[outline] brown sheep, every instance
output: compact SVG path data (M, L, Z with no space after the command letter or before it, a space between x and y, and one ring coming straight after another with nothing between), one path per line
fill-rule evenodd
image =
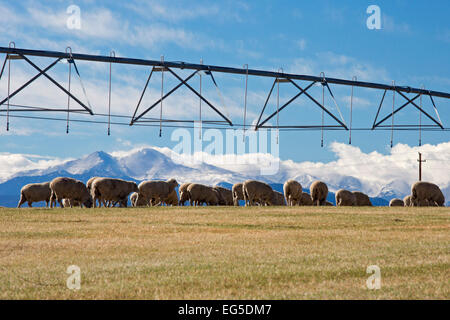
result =
M363 193L358 191L354 191L353 194L355 196L356 202L355 206L372 206L369 196Z
M284 183L283 188L285 198L288 206L292 206L295 204L299 203L301 200L302 193L303 193L301 184L298 182L294 180L289 180Z
M324 182L320 181L315 181L311 184L310 189L310 194L313 200L313 205L319 206L320 205L324 205L325 202L327 198L328 192L328 188L327 186Z
M179 203L180 206L184 206L185 204L185 202L189 200L189 195L187 191L187 189L191 183L184 183L182 184L181 184L178 191L179 193L180 198Z
M273 197L272 201L273 205L278 206L286 206L285 198L283 194L279 192L275 191L273 191Z
M313 204L313 202L311 196L307 193L305 193L303 192L300 199L299 205L304 206L312 206Z
M155 200L157 203L162 201L162 200L167 198L170 194L178 185L177 181L173 178L166 181L145 181L140 183L139 186L138 199L142 197L146 199L147 203L151 204L151 200Z
M94 176L96 177L92 177L86 182L86 186L89 192L90 193L91 193L91 189L92 183L93 183L95 179L100 178L102 177L100 177ZM107 205L106 201L103 201L103 204L106 208L107 206ZM99 201L98 205L101 206L101 204Z
M239 200L244 200L243 189L243 183L237 183L232 186L232 188L233 202L234 206L239 206Z
M403 200L396 198L392 199L391 199L389 203L389 207L401 207L399 206L403 207L404 205L404 204Z
M439 187L435 184L427 182L416 182L411 189L411 202L417 207L421 201L428 201L429 205L436 206L444 206L445 198L442 192Z
M347 190L343 189L339 189L336 193L335 195L336 203L337 206L352 206L356 205L356 199L355 195L351 192Z
M50 199L51 207L53 207L53 202L56 201L63 207L62 200L66 198L70 200L70 204L73 205L77 201L81 202L81 206L92 207L92 198L87 188L84 183L75 179L66 177L60 177L53 179L50 183L50 187L52 191Z
M257 202L261 205L273 205L272 201L273 195L273 191L271 187L266 183L254 180L248 180L243 183L243 191L245 203L247 207L247 201L249 206L255 205Z
M136 207L147 206L148 204L143 197L140 197L138 201L138 193L136 192L132 192L130 196L130 201L133 207Z
M156 198L151 200L151 205L154 206L161 206L164 204L167 206L177 206L179 205L179 201L178 196L175 189L169 195L169 196L161 201L157 202Z
M404 204L405 207L409 207L412 206L411 201L411 195L406 195L408 196L405 196L403 200Z
M67 198L63 199L62 203L63 203L64 208L73 207L81 207L81 203L78 201L73 201L75 202L71 203L70 199L65 199Z
M200 184L192 183L187 189L189 193L191 205L196 206L205 204L210 205L218 205L219 201L219 192L211 187Z
M217 186L215 186L212 188L219 192L220 197L219 202L220 205L231 206L234 204L233 196L232 191L223 187Z
M45 182L43 183L36 183L28 184L23 187L20 192L20 199L17 208L19 208L23 203L28 202L28 206L32 208L32 203L35 202L46 201L46 206L48 208L51 195L50 182Z
M121 179L107 178L97 178L92 182L91 189L91 193L94 203L94 207L96 207L96 199L99 203L107 201L111 203L116 203L118 202L121 207L127 207L128 198L129 194L133 192L138 192L139 190L136 183L132 181L126 181Z

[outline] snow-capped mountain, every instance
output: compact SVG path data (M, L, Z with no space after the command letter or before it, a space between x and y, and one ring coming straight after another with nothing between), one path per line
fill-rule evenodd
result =
M66 176L75 178L85 182L93 176L115 177L138 182L145 180L176 178L180 183L189 181L212 185L219 184L229 187L233 184L248 179L256 179L268 182L276 191L282 191L282 184L288 179L296 179L307 190L313 181L319 179L326 181L330 191L329 200L334 201L334 192L342 188L350 190L361 190L367 192L367 184L356 177L336 174L330 174L325 177L318 177L305 173L300 173L283 162L280 163L280 168L277 174L269 176L260 175L256 165L239 165L235 167L229 165L211 164L203 162L191 162L173 158L169 154L157 148L144 148L121 154L111 154L101 151L95 152L79 159L67 161L61 164L42 169L29 170L18 172L0 184L0 205L7 206L16 206L21 187L28 183L49 181L58 176ZM372 201L377 205L386 205L390 199L397 197L401 198L410 192L410 187L405 181L391 181L369 194L375 196ZM450 187L443 190L446 195L450 192Z

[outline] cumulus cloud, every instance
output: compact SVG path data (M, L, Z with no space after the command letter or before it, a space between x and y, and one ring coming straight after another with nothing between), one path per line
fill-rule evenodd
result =
M6 180L11 176L21 171L27 170L40 169L45 169L49 167L64 163L71 159L63 159L36 155L22 154L4 153L0 153L0 181L2 182Z

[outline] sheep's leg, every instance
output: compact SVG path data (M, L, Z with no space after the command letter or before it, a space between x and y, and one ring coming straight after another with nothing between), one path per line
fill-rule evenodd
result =
M55 205L56 207L55 196L54 192L51 192L50 201L50 208L53 208Z
M21 194L21 195L17 208L20 208L22 204L26 202L26 201L25 197Z
M28 201L28 206L31 207L32 207L32 201Z

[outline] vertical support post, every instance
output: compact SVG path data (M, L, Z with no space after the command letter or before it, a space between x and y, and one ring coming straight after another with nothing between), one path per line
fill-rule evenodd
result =
M160 124L159 137L163 136L162 135L162 117L163 99L164 91L163 87L164 83L164 56L161 56L161 93L160 112Z
M6 126L6 130L9 131L9 118L10 100L10 89L11 65L10 61L11 61L10 57L11 56L7 55L8 63L8 82L7 95L8 93L7 102L7 111L6 122L7 120ZM9 48L15 48L15 42L10 42L9 44Z
M245 138L246 122L246 118L247 100L247 93L248 75L248 64L245 64L244 66L246 69L245 87L244 100L244 111L243 128L243 142L245 142Z
M70 133L69 132L69 123L70 105L70 101L71 97L68 95L67 105L67 109L66 130L66 134ZM68 92L72 91L71 90L71 63L68 59L69 68L68 79Z
M420 102L419 119L419 146L423 145L422 144L422 105L422 94L420 94ZM422 84L422 89L424 89L424 87Z
M72 55L72 51L71 47L66 47L65 53L69 53L70 57L67 61L69 66L68 79L68 91L70 94L71 88L71 73ZM66 128L66 134L70 133L69 132L69 127L70 107L70 100L71 98L69 94L68 96L67 105L67 109Z
M8 76L7 95L8 93L7 100L7 107L6 124L6 131L9 131L9 117L10 99L10 81L11 61L8 54Z
M199 140L203 139L202 138L202 100L203 99L199 98L199 121L200 119L199 128ZM200 97L202 94L202 72L199 72L199 89ZM200 64L203 64L203 59L200 59Z
M419 152L418 151L419 159L417 160L419 163L419 181L422 181L422 163L426 162L426 160L422 160L422 154Z
M352 140L352 118L353 100L354 91L354 87L352 84L351 91L351 98L350 115L349 132L349 143L351 146ZM352 79L352 81L357 81L357 77L355 76L353 76Z
M279 88L280 80L281 79L277 78L277 122L276 127L277 125L276 139L276 143L279 144ZM281 68L279 68L278 71L279 72L283 73L283 69Z
M110 61L109 72L109 86L108 105L108 129L107 133L109 137L110 135L111 121L111 96L112 78L112 64ZM111 57L115 57L115 51L111 51L110 54Z
M391 138L390 145L391 149L393 147L393 143L394 121L394 116L395 98L395 80L392 81L392 86L394 87L393 94L392 114L391 117L392 117L391 122Z
M321 72L322 80L322 111L321 128L321 147L323 147L324 137L324 107L325 109L324 101L325 83L325 76L324 72Z

